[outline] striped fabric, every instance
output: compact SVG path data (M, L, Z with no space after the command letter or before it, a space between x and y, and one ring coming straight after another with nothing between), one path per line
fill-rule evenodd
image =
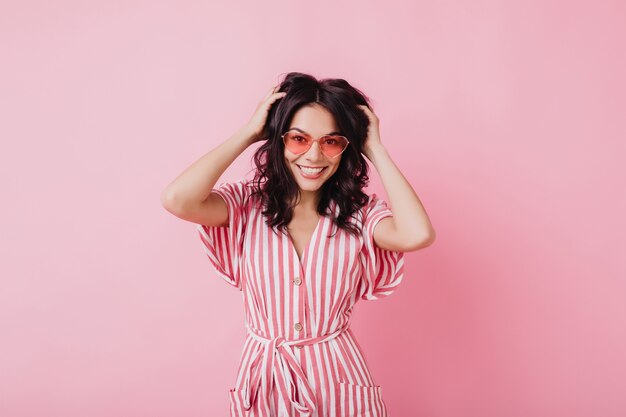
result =
M301 260L290 238L283 233L275 232L266 224L259 205L250 196L250 180L243 179L236 182L222 183L213 189L228 204L229 227L196 226L207 256L219 276L242 292L247 330L235 385L229 392L230 417L257 416L313 416L317 417L336 416L388 416L381 394L381 387L375 384L362 351L349 327L353 307L357 301L379 299L390 295L402 281L404 268L404 253L380 249L374 244L373 231L378 221L393 214L385 202L374 194L358 214L357 224L362 227L362 234L356 237L341 229L331 238L325 237L334 232L330 216L321 216L310 241L304 248ZM330 213L338 214L339 207L332 203Z

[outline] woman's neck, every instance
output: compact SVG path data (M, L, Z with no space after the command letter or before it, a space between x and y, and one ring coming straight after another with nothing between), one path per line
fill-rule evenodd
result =
M319 196L320 198L319 192L304 191L300 190L300 199L297 203L294 209L300 212L316 212L319 201Z

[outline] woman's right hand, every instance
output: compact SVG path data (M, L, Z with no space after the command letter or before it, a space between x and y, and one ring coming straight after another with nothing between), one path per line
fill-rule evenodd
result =
M256 111L248 122L245 127L251 134L252 143L259 141L263 139L261 136L271 107L275 101L283 97L288 93L284 92L274 92L281 86L279 85L274 86L260 102L257 107Z

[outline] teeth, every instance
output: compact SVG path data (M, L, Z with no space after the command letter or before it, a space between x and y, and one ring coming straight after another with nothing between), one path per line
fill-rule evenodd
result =
M316 174L322 171L324 168L315 169L303 167L304 166L299 166L302 171L307 174Z

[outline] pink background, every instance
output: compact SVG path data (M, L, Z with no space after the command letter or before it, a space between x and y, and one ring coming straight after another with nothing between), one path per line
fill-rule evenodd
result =
M427 249L407 254L405 279L395 294L385 300L360 302L352 321L391 416L484 417L626 416L626 264L625 81L625 5L618 1L414 1L215 2L179 1L7 1L0 5L0 176L1 180L0 415L10 417L227 416L227 390L233 386L245 331L241 296L212 271L194 226L163 210L159 193L183 169L242 127L271 86L289 71L304 71L319 77L343 77L369 95L381 122L381 139L422 200L437 232L437 242ZM237 180L251 169L252 147L220 179ZM370 191L385 194L374 169Z

